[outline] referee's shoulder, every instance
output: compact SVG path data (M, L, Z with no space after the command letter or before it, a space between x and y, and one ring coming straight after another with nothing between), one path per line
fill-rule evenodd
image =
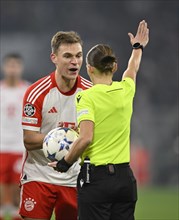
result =
M76 97L78 100L78 97L85 97L89 99L91 96L92 90L93 92L93 87L91 87L85 90L82 90L78 92L77 92Z

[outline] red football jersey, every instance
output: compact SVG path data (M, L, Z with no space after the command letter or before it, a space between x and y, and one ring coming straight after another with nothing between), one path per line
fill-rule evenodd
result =
M92 85L92 83L80 76L78 76L75 84L71 91L64 93L58 89L55 79L55 71L49 75L39 80L35 83L30 86L27 91L24 97L23 106L23 112L22 123L23 129L29 130L36 131L46 134L51 130L58 126L59 122L64 122L65 127L76 124L76 116L75 97L76 93L82 90L90 88ZM74 164L67 173L62 173L60 174L52 169L53 168L47 166L48 161L45 157L42 150L36 150L32 151L28 151L25 160L23 168L22 179L22 183L33 181L39 181L61 185L70 186L76 186L76 179L80 168L78 163Z

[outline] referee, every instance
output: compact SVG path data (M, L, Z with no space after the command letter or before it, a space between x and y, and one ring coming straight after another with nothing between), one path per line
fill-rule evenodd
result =
M93 47L88 53L86 58L87 66L87 70L90 78L94 85L92 88L78 93L76 97L77 114L77 118L80 129L80 135L67 155L60 161L48 164L53 167L57 166L57 170L61 172L66 172L73 163L81 156L82 160L81 165L81 170L79 174L77 183L78 195L79 220L134 220L135 205L137 200L137 193L136 180L129 165L130 159L130 125L133 108L133 100L135 92L135 85L136 75L140 65L143 49L147 44L149 40L149 30L146 23L143 19L139 24L135 38L130 32L129 35L133 50L128 65L127 70L123 73L122 81L118 82L113 81L112 78L117 69L117 63L116 58L112 50L108 45L100 44Z

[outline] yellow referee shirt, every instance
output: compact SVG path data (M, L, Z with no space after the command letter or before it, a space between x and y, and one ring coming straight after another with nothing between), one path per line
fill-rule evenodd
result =
M130 78L126 78L119 82L113 82L112 85L97 84L87 90L82 91L77 93L76 98L77 116L78 124L84 120L89 120L94 122L94 135L93 140L91 144L84 152L82 156L82 162L87 155L90 158L91 164L97 165L104 165L110 163L116 164L130 162L130 127L131 117L133 109L133 99L135 92L135 85L134 81Z

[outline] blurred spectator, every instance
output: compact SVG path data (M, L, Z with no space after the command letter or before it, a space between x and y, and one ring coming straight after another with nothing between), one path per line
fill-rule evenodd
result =
M130 163L136 177L138 184L144 186L144 185L148 185L150 182L150 168L149 170L150 164L150 155L149 151L145 147L138 145L132 145L131 148L131 161Z
M14 220L21 219L18 214L18 210L20 194L19 183L21 168L21 164L24 147L23 142L21 123L22 101L24 93L29 85L27 81L22 80L22 74L24 69L23 58L18 54L9 54L4 57L2 64L3 79L0 82L0 99L1 107L0 105L1 120L0 125L1 123L0 148L0 212L0 219L4 219L7 214Z

